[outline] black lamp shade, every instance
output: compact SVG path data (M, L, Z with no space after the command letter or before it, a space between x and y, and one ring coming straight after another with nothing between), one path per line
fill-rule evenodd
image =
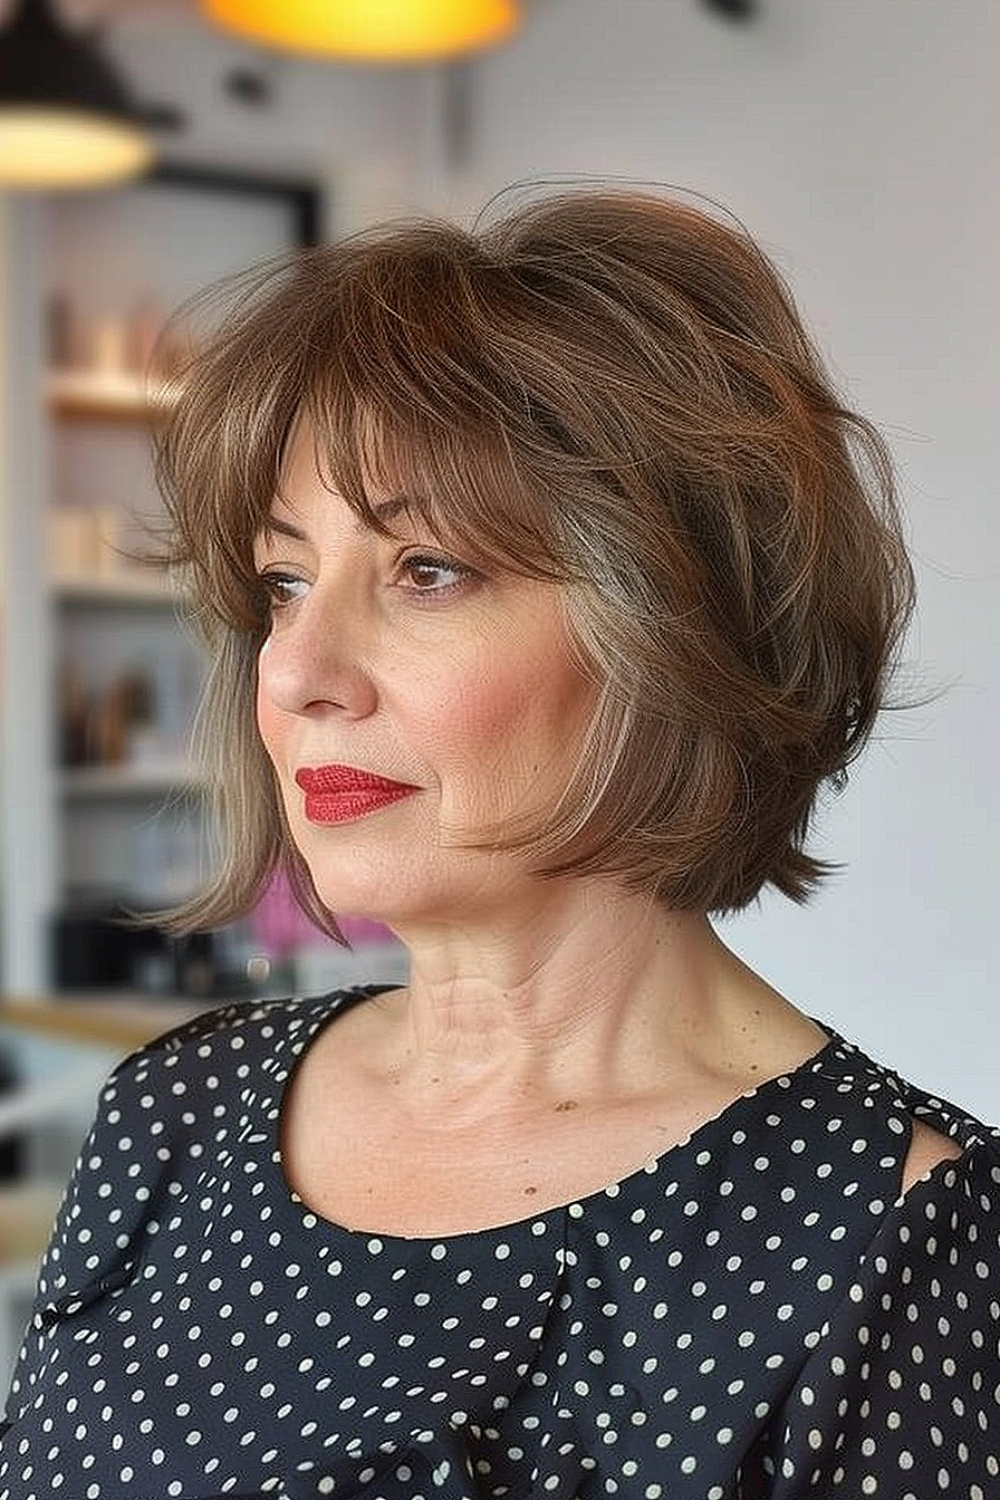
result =
M118 75L100 53L93 39L64 28L52 11L49 0L24 0L0 32L0 107L56 107L80 111L133 124L141 119Z
M49 0L23 0L0 31L0 184L7 188L37 190L102 186L134 176L149 165L154 155L144 112L135 106L113 66L101 55L95 35L67 29Z

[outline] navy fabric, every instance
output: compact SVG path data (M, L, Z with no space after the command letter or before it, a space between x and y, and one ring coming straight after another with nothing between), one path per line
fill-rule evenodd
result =
M158 1040L115 1070L75 1172L45 1261L0 1440L0 1500L215 1500L216 1496L365 1500L599 1500L794 1500L799 1497L996 1500L1000 1486L1000 1134L917 1090L834 1034L813 1060L743 1096L682 1143L606 1190L505 1227L424 1240L357 1233L317 1218L286 1185L278 1142L282 1092L297 1060L322 1028L377 991L371 987L328 997L227 1007ZM899 1183L915 1114L953 1137L964 1150L899 1198Z

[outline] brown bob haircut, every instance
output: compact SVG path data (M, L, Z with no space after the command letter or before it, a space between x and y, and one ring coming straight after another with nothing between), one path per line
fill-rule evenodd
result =
M744 907L769 883L802 901L828 868L803 848L822 784L837 786L871 731L912 601L912 575L900 534L887 449L874 428L839 401L778 274L745 230L685 200L618 189L589 188L530 198L471 232L444 222L399 223L297 254L239 281L235 299L182 382L182 398L160 436L158 466L171 523L171 557L190 577L194 611L214 654L199 736L215 783L222 858L207 890L174 915L180 926L219 924L250 909L277 866L286 866L303 907L335 932L292 842L255 722L256 658L269 622L252 555L279 486L284 450L297 417L311 419L324 478L377 530L376 500L398 495L435 535L481 564L549 580L564 590L570 635L597 686L595 715L571 784L543 826L502 830L498 842L524 850L540 874L605 874L677 908L717 913Z

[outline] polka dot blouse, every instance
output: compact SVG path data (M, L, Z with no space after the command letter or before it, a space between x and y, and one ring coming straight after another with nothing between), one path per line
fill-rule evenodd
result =
M230 1007L172 1033L124 1062L107 1085L46 1257L0 1440L0 1500L207 1500L269 1496L284 1500L546 1500L791 1500L795 1497L996 1500L1000 1491L1000 1135L913 1088L835 1035L803 1066L748 1093L668 1153L604 1191L506 1227L425 1240L349 1232L310 1213L285 1182L277 1140L281 1093L292 1066L319 1030L372 989L322 999ZM950 1135L964 1148L900 1198L897 1193L914 1113Z

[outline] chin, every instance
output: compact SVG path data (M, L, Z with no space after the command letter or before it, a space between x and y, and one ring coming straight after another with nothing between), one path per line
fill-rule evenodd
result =
M315 890L324 906L337 917L344 916L369 919L393 927L397 921L426 912L428 897L426 891L407 887L400 881L400 870L378 861L374 865L359 852L341 860L307 861Z

